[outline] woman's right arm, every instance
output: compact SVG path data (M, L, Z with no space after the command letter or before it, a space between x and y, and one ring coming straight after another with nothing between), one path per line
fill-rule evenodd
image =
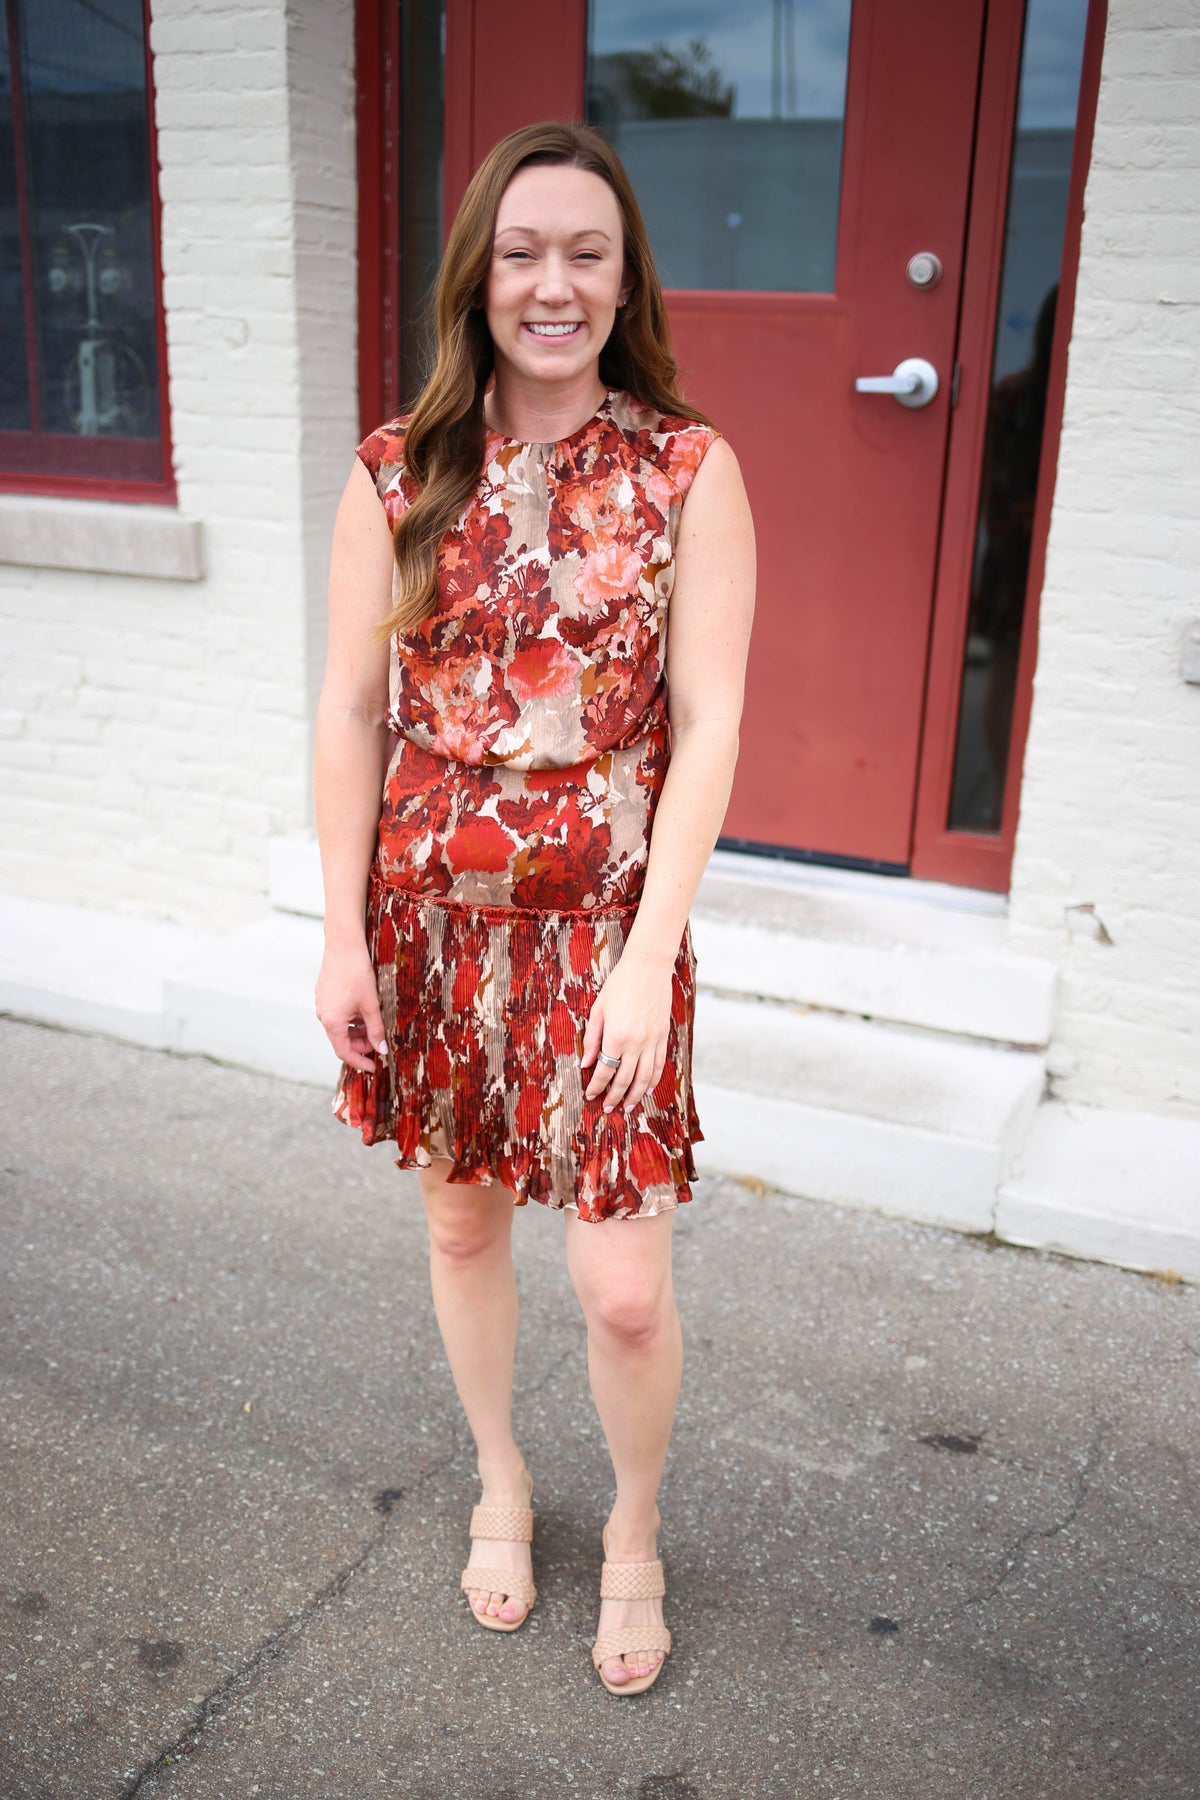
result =
M336 1053L349 1067L370 1071L385 1046L374 972L366 943L365 916L368 877L375 850L387 758L388 646L374 635L391 608L393 549L390 527L369 471L357 458L338 508L333 535L329 589L329 631L326 670L317 713L314 766L315 807L325 895L325 950L316 989L316 1012Z

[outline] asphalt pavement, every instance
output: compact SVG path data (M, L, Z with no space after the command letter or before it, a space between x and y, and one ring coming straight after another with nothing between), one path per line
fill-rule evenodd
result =
M787 1197L732 1178L706 1179L676 1218L677 1285L686 1343L684 1388L661 1501L672 1653L655 1688L634 1700L606 1695L589 1662L610 1470L588 1393L581 1316L563 1270L560 1221L532 1205L514 1221L523 1309L516 1406L518 1433L535 1478L537 1607L517 1634L484 1633L457 1590L478 1483L428 1298L425 1231L414 1178L331 1119L328 1094L211 1063L0 1021L4 1074L0 1361L4 1422L0 1794L6 1800L248 1799L583 1800L1112 1800L1200 1793L1200 1294L1184 1285Z

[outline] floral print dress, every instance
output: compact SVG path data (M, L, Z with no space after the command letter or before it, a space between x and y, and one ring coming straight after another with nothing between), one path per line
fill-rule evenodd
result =
M668 1059L659 1082L628 1115L583 1097L588 1078L579 1068L587 1016L636 916L655 809L669 758L664 660L676 538L685 495L716 431L644 406L611 387L589 422L558 443L525 442L487 431L482 475L471 502L439 547L439 601L433 614L392 638L389 724L393 734L366 920L390 1051L371 1074L343 1067L333 1108L369 1142L393 1141L401 1168L449 1158L451 1181L504 1184L517 1201L575 1208L583 1220L654 1214L691 1197L692 1144L701 1137L690 1085L695 962L687 929L675 961ZM377 430L358 447L393 526L419 490L404 466L404 418Z

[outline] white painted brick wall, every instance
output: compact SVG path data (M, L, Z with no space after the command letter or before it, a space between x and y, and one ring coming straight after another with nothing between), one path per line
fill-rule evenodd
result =
M356 443L354 137L352 0L155 0L152 9L173 441L181 512L203 523L206 578L190 583L9 567L0 569L0 653L5 671L1 740L0 889L222 927L264 910L270 837L303 829L309 816L309 703L323 653L324 588L332 516Z
M1012 947L1056 960L1060 969L1058 1016L1050 1057L1056 1094L1096 1105L1200 1117L1200 688L1182 682L1181 659L1187 623L1200 618L1200 94L1200 17L1192 0L1111 0L1083 236L1061 451L1040 618L1039 655L1010 904Z

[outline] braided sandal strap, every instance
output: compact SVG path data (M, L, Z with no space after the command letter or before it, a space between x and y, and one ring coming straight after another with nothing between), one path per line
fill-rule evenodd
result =
M602 1599L631 1599L664 1597L666 1590L661 1559L643 1562L623 1563L604 1562L602 1566L600 1592Z
M484 1505L474 1506L471 1516L469 1531L470 1537L531 1543L533 1535L533 1512L530 1508Z
M616 1659L631 1652L660 1650L665 1654L670 1652L672 1636L666 1626L649 1625L617 1628L601 1634L597 1637L591 1652L594 1665L598 1670L603 1662Z
M460 1584L463 1591L476 1590L488 1593L502 1593L531 1607L537 1596L536 1586L531 1576L512 1569L499 1569L469 1563L461 1575Z

